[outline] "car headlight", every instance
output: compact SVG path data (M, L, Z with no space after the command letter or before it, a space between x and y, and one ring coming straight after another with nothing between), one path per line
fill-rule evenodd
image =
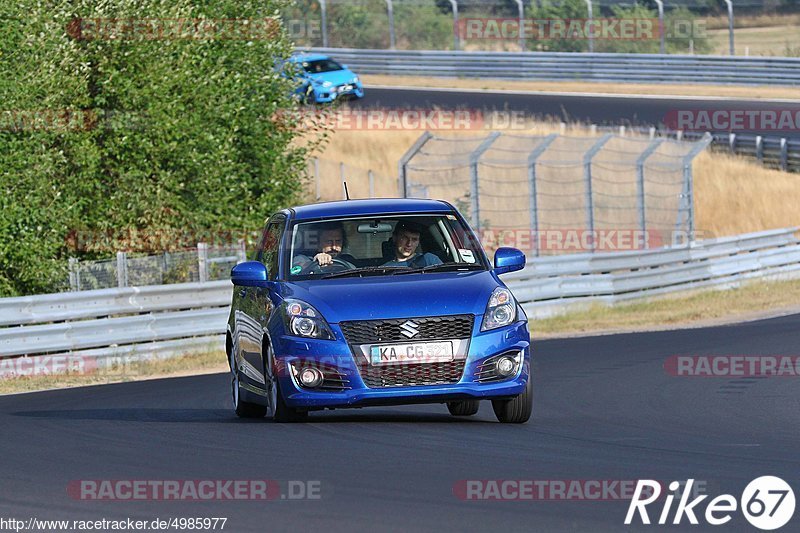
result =
M493 292L488 302L481 327L481 331L486 331L509 325L515 321L516 317L516 303L511 293L508 289L501 287L497 287Z
M333 340L334 336L325 320L317 310L309 304L300 300L292 299L287 299L283 304L282 309L286 330L292 335L301 337Z
M358 84L360 81L359 77L357 76L353 78L352 83L354 84Z

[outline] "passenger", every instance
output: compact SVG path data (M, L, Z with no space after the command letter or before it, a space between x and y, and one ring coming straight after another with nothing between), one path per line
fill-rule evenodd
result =
M413 222L399 221L396 225L393 232L393 249L395 258L381 266L404 266L418 268L442 263L441 259L433 253L422 253L417 251L420 243L420 239L423 228Z

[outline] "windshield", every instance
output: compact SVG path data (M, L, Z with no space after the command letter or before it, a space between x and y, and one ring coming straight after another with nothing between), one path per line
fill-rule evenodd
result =
M340 277L390 276L402 273L485 270L489 267L477 239L453 214L346 218L331 220L296 223L291 230L291 247L285 258L288 262L289 280L325 279Z
M335 61L328 59L320 59L322 60L304 61L302 65L305 71L312 74L343 70L343 67Z

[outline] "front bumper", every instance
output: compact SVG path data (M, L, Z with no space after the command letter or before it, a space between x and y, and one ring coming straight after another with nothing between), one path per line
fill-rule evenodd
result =
M364 93L363 86L359 83L333 87L329 87L313 86L313 95L316 103L329 103L344 97L364 98Z
M529 378L531 365L530 339L526 321L520 321L507 327L487 332L480 332L481 316L475 322L463 373L457 383L395 387L370 388L365 385L351 351L338 325L331 324L336 340L326 341L284 336L273 339L281 391L288 406L296 408L320 409L327 408L358 407L374 405L399 405L415 403L440 403L460 400L509 398L522 393ZM327 391L308 389L299 386L289 370L290 365L299 363L323 365L328 368L334 368L349 381L348 388L340 391ZM484 360L498 354L519 349L523 354L523 361L516 375L506 380L481 383L475 378L478 368Z

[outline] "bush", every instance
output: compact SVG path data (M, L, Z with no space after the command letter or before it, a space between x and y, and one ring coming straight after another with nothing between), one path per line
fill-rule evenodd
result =
M184 0L117 0L113 2L21 0L0 12L5 31L0 33L1 99L0 131L0 295L6 296L58 290L66 276L66 256L77 255L66 243L73 230L117 231L127 228L179 234L260 228L268 214L299 199L308 148L297 145L298 125L273 119L283 110L296 108L290 80L276 72L272 65L291 54L291 45L283 32L254 39L198 39L86 38L74 18L130 19L265 19L284 6L284 0L222 0L200 7ZM197 244L174 241L175 248Z

